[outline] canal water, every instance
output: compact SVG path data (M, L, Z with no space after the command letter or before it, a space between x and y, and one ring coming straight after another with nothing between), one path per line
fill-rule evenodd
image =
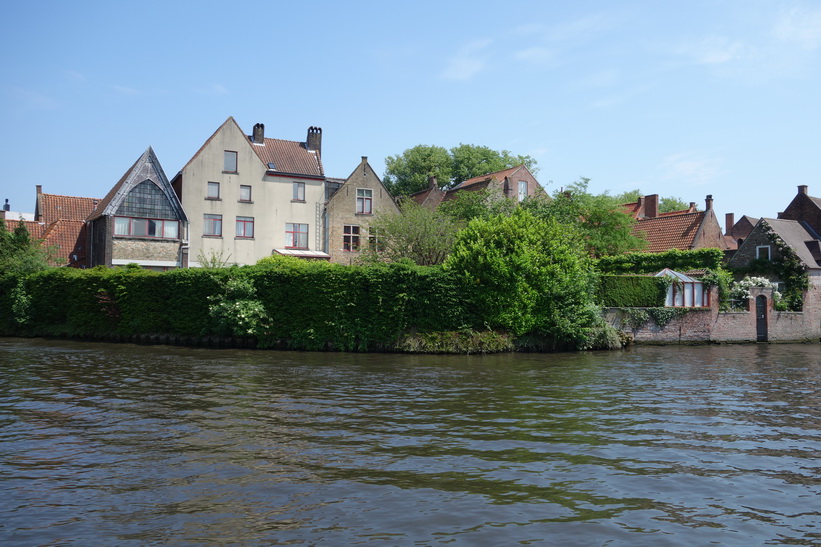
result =
M753 345L686 347L640 347L618 352L473 356L424 356L220 350L0 338L0 544L5 545L561 545L821 545L821 345Z

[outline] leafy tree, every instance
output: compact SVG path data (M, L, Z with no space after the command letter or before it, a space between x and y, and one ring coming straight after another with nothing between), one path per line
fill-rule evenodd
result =
M501 215L509 215L516 207L516 202L506 198L499 192L495 193L487 189L475 191L459 191L455 193L454 198L443 202L438 208L441 212L455 220L465 223L475 218L489 218Z
M659 213L661 213L684 210L689 208L689 203L685 203L681 198L670 196L666 197L661 197L659 204Z
M383 260L396 261L408 259L419 265L437 265L443 262L452 248L459 226L455 220L439 211L424 207L407 198L400 205L400 214L378 213L369 226L376 238L376 247L363 255L363 261Z
M434 175L440 184L448 184L452 177L453 162L447 150L442 147L421 144L404 151L402 155L386 157L386 170L382 181L394 196L407 195L427 188L429 177Z
M620 209L618 199L606 193L598 195L591 194L587 191L589 179L584 178L554 193L552 201L526 201L523 206L542 218L553 218L562 224L575 226L579 238L577 242L593 257L621 254L625 252L640 250L646 245L646 241L633 235L632 230L635 220Z
M478 176L523 164L535 174L537 171L535 159L529 156L514 155L505 150L496 151L484 146L461 144L448 150L442 147L427 145L419 145L405 150L401 155L389 156L386 160L386 170L382 180L394 195L407 195L427 188L430 176L435 176L439 185L444 188L449 188L460 182Z
M3 219L0 219L0 275L7 273L30 273L48 268L51 255L51 249L42 246L40 241L32 238L24 222L19 222L13 231L9 232Z
M525 209L517 208L512 214L488 219L476 218L458 236L452 252L444 264L445 269L453 272L463 280L466 293L471 295L489 327L507 330L517 336L532 334L552 340L554 347L584 346L596 321L597 309L594 304L595 278L590 260L584 251L572 243L575 238L567 234L575 229L561 224L554 218L540 218Z

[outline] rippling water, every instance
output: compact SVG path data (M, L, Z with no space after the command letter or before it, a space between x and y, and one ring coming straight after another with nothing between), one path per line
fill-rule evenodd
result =
M590 545L821 544L821 345L771 345L641 348L623 352L550 355L536 354L463 357L262 352L0 339L0 542L4 545L274 545L278 544L497 545L524 544Z

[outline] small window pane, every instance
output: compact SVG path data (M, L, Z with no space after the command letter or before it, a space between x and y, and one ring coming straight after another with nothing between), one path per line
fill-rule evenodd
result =
M293 182L293 195L292 200L297 201L305 201L305 184L301 182Z
M175 239L178 238L179 230L178 221L164 221L164 230L163 237Z
M124 236L129 235L130 223L130 219L126 218L119 217L115 217L115 235L122 235Z
M132 235L137 236L148 236L148 220L144 219L131 219L132 229Z
M220 186L218 182L208 182L207 193L207 197L210 199L219 199L220 195Z
M224 153L224 171L229 172L237 172L237 152L233 151L227 151L227 149Z
M204 214L204 235L217 236L222 236L222 216L218 215Z
M240 185L240 201L251 201L252 199L251 186L245 185Z

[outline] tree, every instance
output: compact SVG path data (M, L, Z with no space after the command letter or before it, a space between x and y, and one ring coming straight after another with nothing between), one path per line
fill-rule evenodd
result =
M41 241L32 239L24 222L20 221L11 233L9 232L4 220L0 218L0 275L7 273L29 273L48 268L51 255L51 249L42 246Z
M534 175L537 171L535 159L529 156L516 156L505 150L496 151L484 146L461 144L448 150L442 147L427 145L419 145L405 150L401 155L387 157L386 162L386 170L382 180L394 195L406 195L423 190L428 187L430 176L435 176L440 187L449 188L462 181L485 174L524 164Z
M456 192L453 198L443 202L438 209L445 215L464 224L475 218L489 218L501 215L508 215L516 208L517 203L504 197L501 192L493 192L487 189L475 191L462 191Z
M619 208L620 203L619 198L611 196L607 193L596 195L591 194L587 191L589 179L584 178L555 193L551 202L529 201L522 205L538 216L545 218L553 218L562 224L575 226L576 232L579 236L578 244L584 247L590 256L597 257L620 254L626 252L640 250L646 245L646 241L633 235L632 230L635 220Z
M421 144L404 151L402 155L386 157L386 170L382 181L394 196L406 195L428 188L429 178L434 175L441 185L451 181L453 164L452 160L446 148Z
M594 303L595 276L589 259L584 250L573 244L573 227L560 224L555 218L541 218L519 207L509 215L487 219L475 218L458 236L452 252L444 264L445 268L461 278L467 295L471 295L489 327L503 329L517 336L532 334L550 339L555 347L581 347L586 343L596 321L597 309Z
M364 260L381 260L397 261L403 259L408 259L419 265L437 265L443 262L452 248L459 226L455 220L439 211L426 208L407 198L400 204L400 214L378 213L369 226L375 238L375 247L365 254Z
M659 213L661 213L684 210L689 208L689 203L685 203L681 198L671 196L660 198L659 207Z

